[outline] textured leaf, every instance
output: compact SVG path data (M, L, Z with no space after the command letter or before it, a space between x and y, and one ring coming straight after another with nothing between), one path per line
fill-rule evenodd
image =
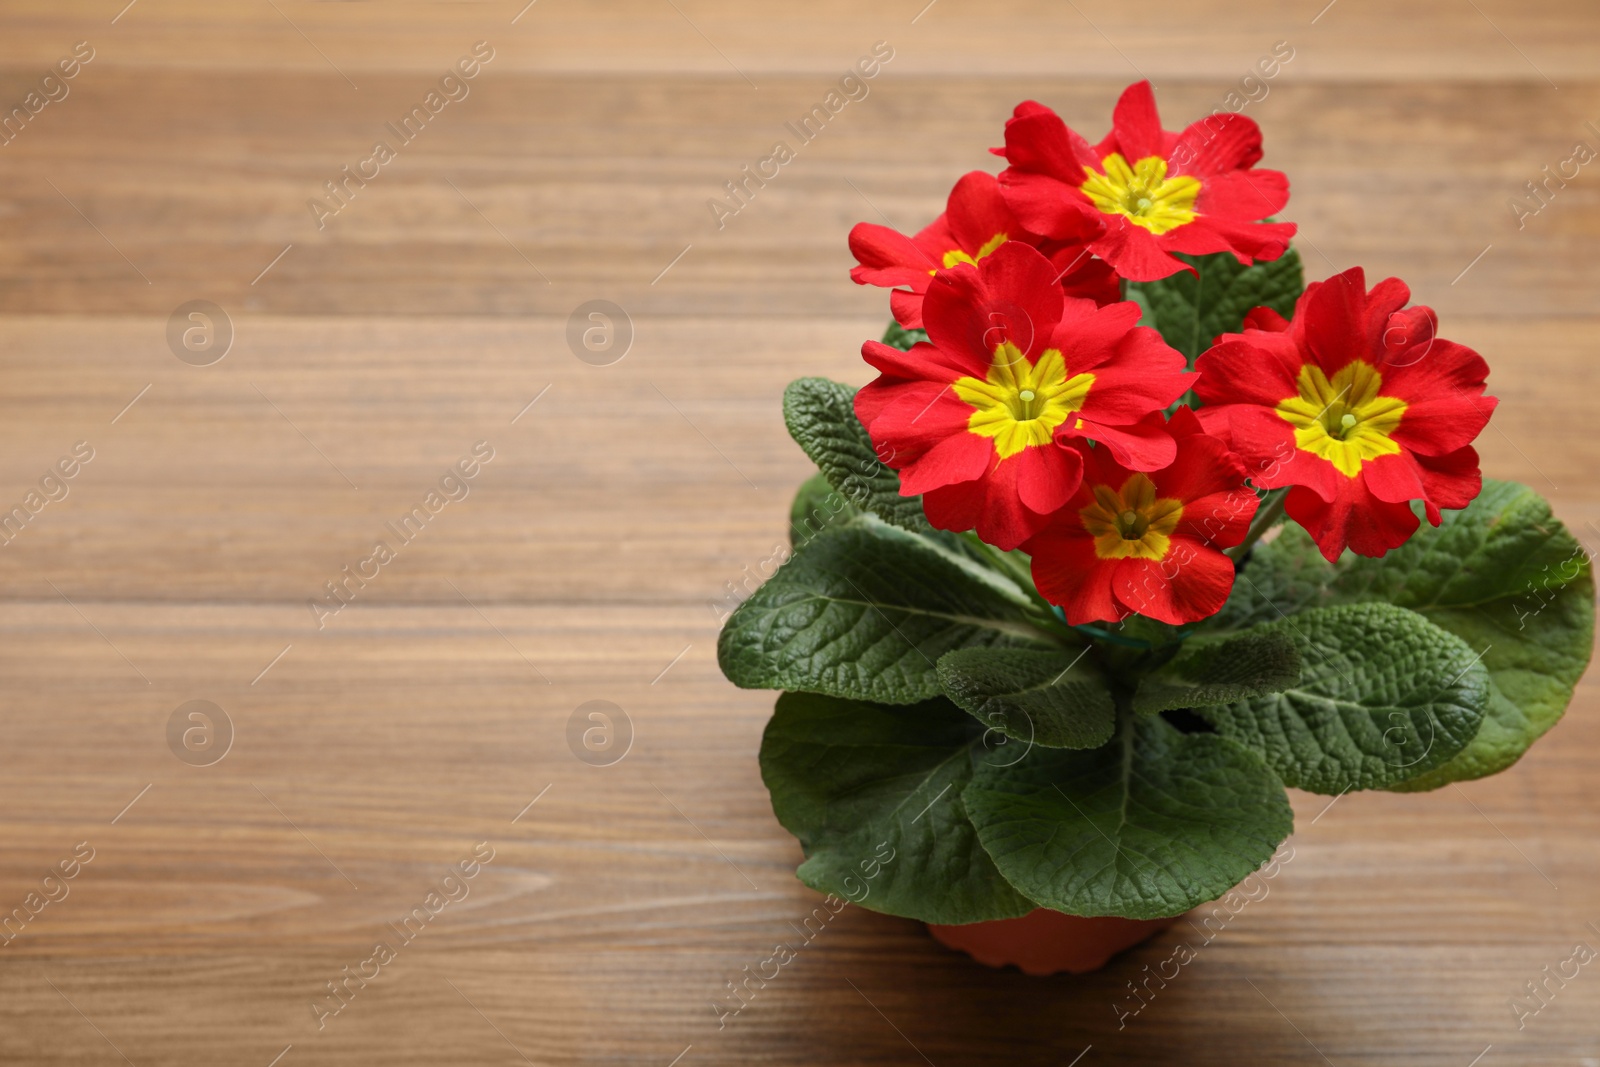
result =
M783 414L790 435L818 467L831 486L854 505L904 529L922 533L931 530L923 512L920 497L901 497L899 474L881 462L866 431L852 409L855 389L820 378L802 378L790 383L784 393Z
M1134 699L1134 710L1148 713L1236 702L1247 697L1278 692L1300 683L1300 656L1292 638L1286 633L1265 630L1228 638L1193 637L1176 658L1142 678Z
M817 473L801 485L791 506L790 515L790 543L797 548L826 527L843 525L862 513L834 489L822 474Z
M1487 669L1489 688L1488 707L1483 721L1471 743L1443 766L1389 787L1398 791L1421 791L1497 773L1515 763L1565 712L1576 685L1588 665L1593 642L1595 593L1592 575L1588 574L1548 595L1535 616L1519 619L1519 613L1534 606L1509 598L1457 611L1438 609L1425 612L1427 618L1479 649L1487 649L1481 661Z
M1107 680L1085 650L1038 651L1021 649L969 648L946 653L937 663L938 677L948 697L994 731L1027 746L1036 745L1059 748L1095 748L1111 739L1115 724L1115 707ZM998 757L1004 763L1013 757Z
M807 694L783 693L762 740L761 769L779 822L799 839L807 857L796 873L806 885L853 901L874 910L930 922L956 924L1024 915L1036 906L1007 885L978 841L961 799L976 759L984 758L979 725L944 699L905 707L892 707Z
M1425 524L1411 540L1379 561L1354 558L1338 567L1329 594L1338 601L1381 597L1419 612L1481 652L1490 680L1490 708L1476 739L1449 764L1396 787L1410 792L1495 773L1510 765L1560 718L1589 662L1593 646L1594 590L1589 556L1537 493L1518 483L1486 480L1483 492L1465 512L1447 512L1438 530Z
M1473 740L1488 702L1488 677L1472 647L1414 612L1385 603L1364 603L1314 609L1256 630L1291 635L1301 655L1301 681L1289 689L1199 711L1224 734L1262 753L1287 785L1325 794L1387 786L1442 765Z
M1481 495L1464 511L1445 512L1439 529L1425 523L1407 543L1378 560L1347 555L1331 571L1303 530L1290 526L1275 541L1257 546L1225 609L1208 628L1239 628L1325 604L1386 600L1411 609L1465 640L1481 657L1489 677L1489 707L1476 738L1447 764L1390 788L1414 792L1505 770L1561 717L1590 659L1593 644L1594 588L1589 557L1536 492L1518 483L1486 479Z
M1334 601L1328 587L1335 573L1302 527L1289 523L1275 531L1274 539L1257 543L1250 551L1222 611L1198 625L1208 636L1250 629L1262 623L1274 622L1308 609L1328 605Z
M1146 309L1144 324L1154 326L1168 343L1186 356L1191 363L1223 333L1240 331L1245 314L1256 306L1267 306L1288 318L1298 297L1305 288L1301 263L1296 251L1291 248L1277 260L1244 267L1230 253L1176 257L1195 267L1199 276L1184 271L1154 282L1128 282L1128 295Z
M1034 748L1028 758L1012 766L978 765L963 797L980 841L1005 879L1027 898L1068 914L1153 918L1176 915L1222 895L1265 862L1292 829L1292 812L1281 784L1257 753L1216 734L1184 735L1158 717L1128 717L1116 742L1091 751Z
M843 527L825 530L805 545L730 616L718 640L719 663L725 675L740 687L790 689L901 705L940 695L935 663L946 651L969 646L1049 646L1049 637L1026 620L1027 597L1011 581L925 539L864 516Z
M1463 511L1445 512L1437 530L1425 523L1407 543L1376 560L1349 555L1337 566L1331 590L1340 599L1380 598L1421 612L1438 607L1458 608L1504 597L1530 597L1536 589L1560 587L1576 579L1586 570L1587 558L1580 544L1552 514L1547 502L1536 492L1519 483L1486 479L1481 494Z

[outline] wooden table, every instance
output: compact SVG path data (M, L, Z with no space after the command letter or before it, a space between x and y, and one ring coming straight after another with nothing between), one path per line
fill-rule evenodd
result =
M1582 941L1600 947L1596 690L1586 682L1567 720L1509 774L1430 795L1297 796L1293 862L1176 980L1118 1028L1130 981L1170 954L1181 927L1090 977L1039 980L984 969L935 945L917 924L849 908L722 1029L713 1004L817 903L791 876L799 848L773 821L754 760L772 696L733 689L715 669L716 606L783 541L788 497L808 468L778 420L782 385L804 373L866 381L855 350L885 322L885 297L847 282L846 229L861 218L921 226L960 172L985 165L1011 104L1035 96L1097 133L1120 86L1148 74L1171 125L1213 108L1279 40L1295 55L1246 109L1265 126L1269 164L1290 172L1308 270L1402 274L1456 337L1487 354L1502 407L1481 444L1488 473L1529 481L1590 544L1600 546L1600 313L1595 298L1600 176L1587 166L1519 224L1508 202L1600 131L1600 10L1579 0L1357 0L1114 6L1021 0L761 5L714 0L409 3L15 0L0 17L0 101L18 101L81 40L95 55L0 151L0 507L11 508L81 440L94 456L0 551L0 910L61 892L0 949L0 1062L22 1064L752 1064L1600 1064L1600 971L1587 967L1519 1031L1509 1000ZM707 204L880 39L895 49L879 78L719 231ZM494 58L319 229L309 206L481 40ZM334 615L311 608L481 440L494 458ZM624 307L634 335L620 362L590 366L568 348L568 315L590 299ZM632 747L608 767L580 762L567 740L575 709L597 699L622 708ZM195 299L221 306L234 334L225 358L174 358L168 317ZM483 843L494 856L406 943L392 929ZM221 760L176 757L192 700L213 702ZM326 983L366 970L380 940L393 956L332 1015ZM41 881L79 851L73 880Z

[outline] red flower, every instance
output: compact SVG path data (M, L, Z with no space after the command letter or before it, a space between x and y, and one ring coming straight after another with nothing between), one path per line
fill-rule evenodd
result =
M1260 130L1253 120L1237 114L1214 115L1176 134L1162 130L1148 81L1125 89L1113 113L1113 129L1098 146L1092 146L1050 109L1031 101L1019 104L1005 128L1006 148L994 150L1011 164L998 178L1008 205L1025 226L1048 237L1080 234L1085 215L1106 223L1104 234L1090 243L1089 248L1125 278L1138 281L1155 280L1189 268L1169 253L1204 254L1229 251L1243 263L1276 259L1286 251L1294 224L1257 222L1282 210L1288 199L1288 179L1280 172L1252 168L1262 155Z
M1310 531L1324 555L1334 561L1346 545L1360 555L1379 556L1406 541L1420 524L1409 502L1423 500L1430 523L1439 525L1441 508L1463 509L1482 489L1477 452L1469 445L1486 424L1498 400L1484 395L1487 364L1474 350L1436 336L1436 316L1425 305L1403 310L1411 294L1405 283L1391 277L1367 292L1360 267L1307 287L1290 322L1254 313L1243 334L1227 334L1198 360L1196 393L1207 405L1199 415L1210 431L1225 434L1250 467L1257 487L1295 486L1286 498L1286 512Z
M1209 617L1221 609L1233 586L1234 563L1219 550L1241 543L1259 504L1255 492L1245 487L1245 467L1220 439L1207 435L1192 411L1179 407L1168 424L1177 441L1176 458L1165 468L1147 473L1129 470L1104 447L1084 448L1084 479L1076 495L1045 529L1022 546L1032 557L1032 574L1040 594L1063 609L1067 621L1074 625L1122 618L1133 612L1177 626Z
M1084 243L1102 229L1098 221L1085 218L1072 240L1046 240L1026 230L1006 206L994 176L979 170L964 175L950 192L946 212L912 238L887 227L868 223L857 224L850 233L849 247L861 265L851 269L851 278L860 284L896 287L891 293L891 309L896 320L907 329L922 327L922 300L937 271L980 261L1010 240L1039 247L1057 268L1063 289L1068 295L1091 299L1101 306L1121 300L1121 282L1106 263L1091 256Z
M1185 360L1151 329L1136 326L1141 311L1129 301L1098 309L1091 301L1064 297L1053 264L1030 246L1011 240L978 262L939 272L927 293L924 310L929 339L906 352L872 341L863 346L863 357L882 374L856 394L855 410L885 462L899 471L903 495L920 495L931 524L947 530L976 529L982 539L1009 551L1037 531L1078 489L1083 461L1066 441L1093 437L1134 469L1155 469L1171 462L1175 446L1157 413L1183 394L1192 375L1184 373Z

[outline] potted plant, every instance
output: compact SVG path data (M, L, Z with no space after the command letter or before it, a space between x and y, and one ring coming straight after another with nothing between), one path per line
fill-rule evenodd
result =
M1437 318L1396 278L1369 286L1359 267L1306 287L1288 223L1270 221L1287 203L1287 178L1260 167L1260 131L1249 118L1220 112L1177 133L1162 130L1149 85L1124 91L1107 137L1093 146L1042 104L1023 102L1005 126L1004 172L961 177L942 216L913 237L864 223L851 233L855 281L889 287L894 324L862 353L879 377L860 390L813 377L791 383L782 405L789 432L820 470L794 499L791 558L727 619L718 644L721 669L739 687L781 689L760 760L777 819L802 843L804 884L879 911L925 921L941 938L992 964L1017 963L1033 973L1088 969L1258 871L1293 829L1285 786L1334 796L1356 789L1424 790L1505 770L1560 717L1591 654L1594 596L1588 556L1534 491L1481 477L1472 443L1494 412L1480 355L1439 335Z

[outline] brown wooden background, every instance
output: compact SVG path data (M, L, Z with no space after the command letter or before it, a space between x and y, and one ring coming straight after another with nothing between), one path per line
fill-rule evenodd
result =
M1037 980L983 969L933 944L916 924L849 908L723 1030L711 1004L817 903L791 876L799 849L772 819L754 760L771 695L734 690L715 669L716 602L783 539L787 500L808 467L778 419L782 385L802 373L865 381L855 350L887 319L884 295L848 283L847 227L881 215L910 230L932 217L955 176L982 166L1013 103L1036 96L1097 137L1122 84L1151 76L1171 127L1211 108L1280 39L1296 54L1247 112L1266 128L1269 165L1289 171L1308 270L1402 274L1457 338L1488 355L1502 408L1481 443L1487 472L1537 486L1589 544L1600 545L1600 445L1596 445L1600 163L1585 168L1519 229L1507 200L1599 135L1600 10L1580 0L1364 0L1116 5L1021 0L770 3L688 0L389 3L227 0L12 0L0 13L0 102L9 107L81 39L96 56L0 155L0 507L9 510L80 439L96 457L0 554L0 912L20 906L51 866L88 840L96 857L0 954L0 1062L24 1064L673 1064L1365 1064L1600 1065L1600 969L1586 968L1519 1032L1507 1000L1583 941L1600 948L1596 691L1585 683L1566 722L1509 774L1431 795L1298 796L1294 861L1179 977L1120 1031L1113 1004L1178 942L1182 926L1092 977ZM883 74L720 232L705 205L879 39L896 49ZM496 49L482 75L320 232L305 205L479 39ZM497 453L472 486L322 631L305 606L480 439ZM486 871L319 1033L310 1004L481 840L497 850ZM568 314L591 298L620 303L636 330L627 358L606 368L580 363L564 341ZM167 349L167 316L194 298L222 305L237 335L226 359L195 368ZM621 763L586 767L567 748L568 716L594 698L625 708L636 736ZM218 703L236 730L224 760L192 768L168 751L167 718L192 698Z

